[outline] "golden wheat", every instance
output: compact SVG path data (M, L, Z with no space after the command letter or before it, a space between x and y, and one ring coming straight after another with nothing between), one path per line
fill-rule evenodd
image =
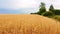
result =
M20 14L22 15L0 15L0 34L60 34L60 23L59 22L54 20L55 19L52 19L38 15L32 15L26 14L28 15L24 14L25 15Z

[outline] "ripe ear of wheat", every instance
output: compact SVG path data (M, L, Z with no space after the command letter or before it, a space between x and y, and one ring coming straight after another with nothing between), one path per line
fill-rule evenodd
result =
M0 15L0 34L60 34L60 24L57 20L57 22L53 19L52 19L38 15Z

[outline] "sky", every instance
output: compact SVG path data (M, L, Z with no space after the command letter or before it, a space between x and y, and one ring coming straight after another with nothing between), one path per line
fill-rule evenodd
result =
M34 8L34 11L33 9L28 11L29 10L24 10L28 12L28 13L33 11L34 12L38 11L39 7L41 2L44 2L46 5L47 10L52 3L55 9L60 9L60 0L0 0L0 8L11 9L15 10L18 9L23 9L30 8Z
M11 8L15 9L22 8L36 8L38 5L39 1L37 0L0 0L0 7L3 8Z

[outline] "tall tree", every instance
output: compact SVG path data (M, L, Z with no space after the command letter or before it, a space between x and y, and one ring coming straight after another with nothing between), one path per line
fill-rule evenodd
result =
M38 14L42 15L42 13L46 12L45 3L41 2L40 8L38 12Z
M53 5L51 5L49 9L49 11L53 11L54 9Z
M55 11L53 5L51 5L49 9L49 11L51 11L54 15L55 13Z

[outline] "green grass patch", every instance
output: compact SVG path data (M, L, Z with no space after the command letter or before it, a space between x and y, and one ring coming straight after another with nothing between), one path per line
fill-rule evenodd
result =
M60 21L60 15L57 15L53 17L55 19L59 21Z

